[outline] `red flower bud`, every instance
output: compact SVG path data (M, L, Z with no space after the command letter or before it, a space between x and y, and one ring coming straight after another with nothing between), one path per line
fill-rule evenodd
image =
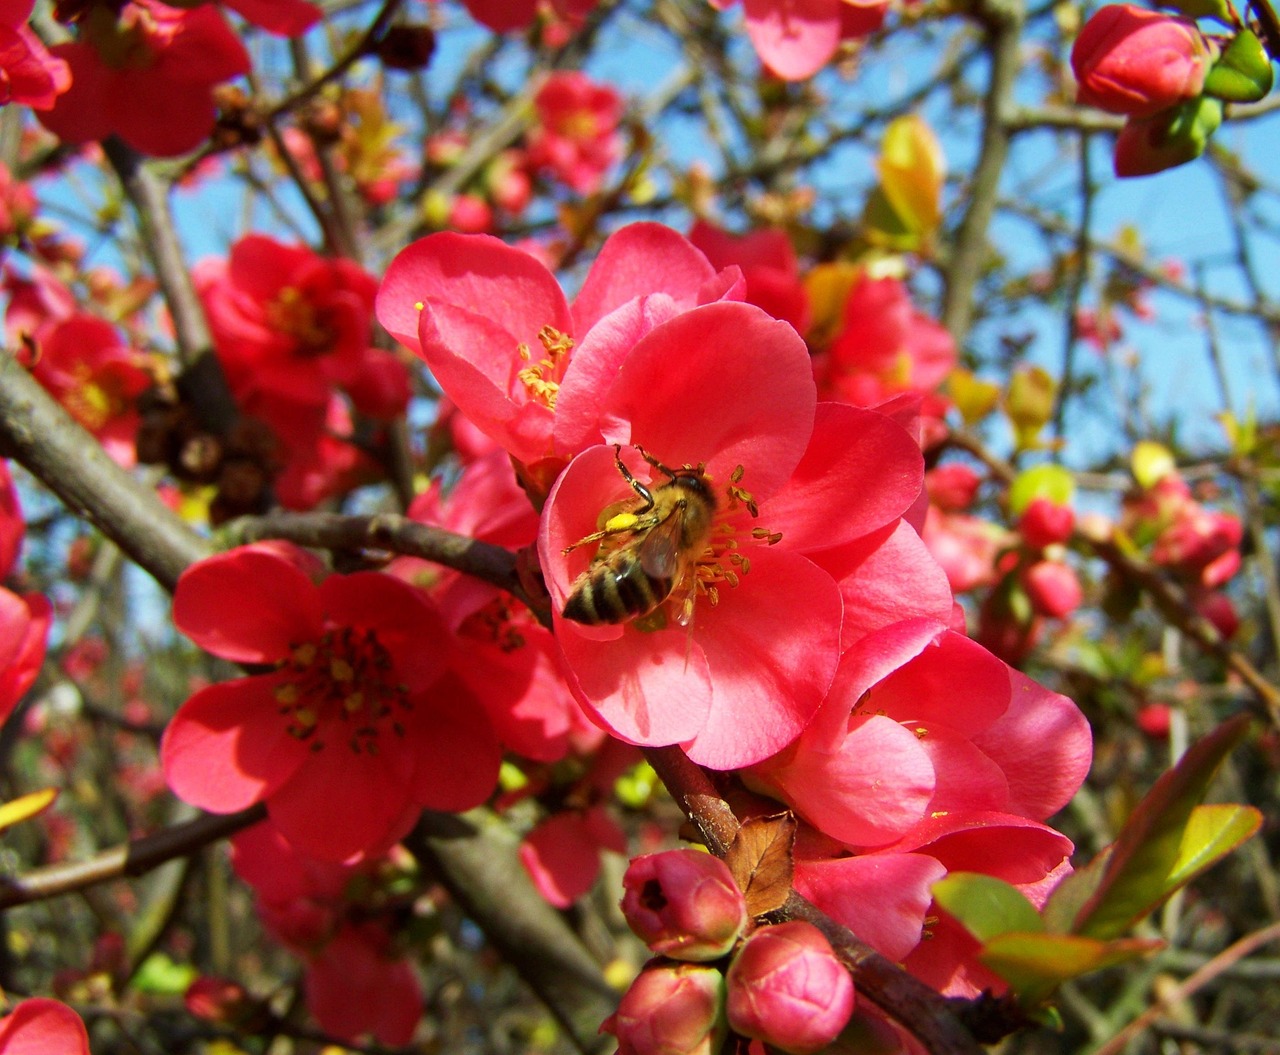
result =
M1032 605L1037 614L1052 618L1064 618L1079 607L1083 597L1081 586L1074 570L1066 564L1048 560L1035 562L1025 570L1022 576L1023 586Z
M1144 118L1200 94L1211 58L1209 46L1193 21L1123 3L1102 7L1084 26L1072 50L1071 63L1079 85L1078 101L1110 112Z
M723 1017L724 977L713 968L689 964L655 964L645 967L622 997L618 1009L601 1027L601 1032L612 1032L617 1039L619 1055L711 1055L719 1050L725 1033Z
M656 953L684 961L707 961L719 958L731 950L747 920L746 903L727 866L719 859L697 850L681 849L634 858L623 879L625 892L621 907L632 930Z
M1047 497L1037 497L1030 502L1019 520L1018 529L1027 545L1035 549L1041 549L1053 544L1064 543L1069 539L1074 528L1074 512L1070 506L1057 504Z
M854 990L851 978L826 939L813 925L797 921L764 928L755 932L740 949L728 971L727 1014L732 1030L793 1055L808 1055L830 1045L849 1021L854 1003Z

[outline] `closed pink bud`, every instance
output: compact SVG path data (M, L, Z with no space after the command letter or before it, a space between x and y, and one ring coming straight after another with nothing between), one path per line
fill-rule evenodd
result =
M1046 497L1038 497L1030 502L1019 520L1018 529L1027 545L1038 550L1053 544L1065 543L1071 536L1074 526L1074 513L1071 506L1059 504Z
M827 939L812 925L798 921L766 927L755 932L739 950L728 971L727 1013L730 1027L737 1033L759 1040L791 1055L809 1055L831 1044L847 1024L854 1006L854 989L849 973L836 957Z
M633 859L623 879L625 893L621 907L631 929L656 953L684 961L710 961L730 952L747 920L746 903L727 866L716 857L689 848L647 855Z
M1080 606L1083 596L1082 589L1075 571L1067 565L1052 561L1038 561L1027 568L1022 574L1022 584L1036 613L1051 618L1064 618Z
M1088 20L1072 48L1071 62L1078 84L1078 101L1117 114L1145 117L1200 94L1211 58L1209 47L1195 22L1127 4L1105 5Z
M713 968L689 964L655 963L643 969L620 1000L618 1010L601 1026L601 1032L610 1032L617 1038L619 1055L711 1055L719 1051L725 1032L723 1013L725 982L723 974Z

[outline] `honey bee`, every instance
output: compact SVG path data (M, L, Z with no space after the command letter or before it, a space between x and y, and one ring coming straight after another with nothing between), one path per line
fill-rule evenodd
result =
M563 550L566 554L587 543L602 543L587 569L575 581L562 613L565 618L588 625L619 624L648 616L670 599L679 601L677 620L683 627L691 623L697 588L697 561L711 532L718 504L702 465L671 470L637 446L642 458L668 479L650 488L636 480L620 459L621 446L615 445L615 466L639 499L639 504L609 516L601 528Z

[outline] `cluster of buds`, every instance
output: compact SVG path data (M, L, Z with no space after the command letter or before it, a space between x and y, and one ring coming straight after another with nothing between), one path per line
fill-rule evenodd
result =
M1078 101L1127 118L1115 145L1114 164L1118 176L1148 175L1198 158L1223 119L1223 102L1254 102L1269 93L1273 78L1270 59L1256 34L1240 25L1228 5L1197 5L1193 15L1213 17L1236 27L1232 37L1207 36L1192 18L1152 11L1128 3L1103 6L1086 22L1073 47L1071 62L1078 85Z
M621 999L617 1012L601 1028L617 1036L620 1055L699 1055L720 1052L728 1031L795 1055L806 1055L826 1047L841 1033L853 1012L854 994L851 978L824 936L809 923L791 922L748 930L747 904L725 863L697 850L676 850L635 858L624 878L623 912L632 929L655 954Z

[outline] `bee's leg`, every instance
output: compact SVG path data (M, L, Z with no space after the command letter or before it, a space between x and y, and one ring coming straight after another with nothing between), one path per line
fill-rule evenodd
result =
M672 480L682 477L697 476L703 475L705 471L705 464L700 462L696 468L687 464L680 469L672 469L659 461L647 452L644 448L637 444L631 445L637 450L646 462Z
M654 500L652 494L648 488L635 479L622 461L620 455L621 445L615 444L615 463L620 473L635 493L641 498L645 505L635 512L642 513L650 511L654 506ZM645 453L641 448L637 447L644 458L656 467L660 468L664 472L668 472Z

